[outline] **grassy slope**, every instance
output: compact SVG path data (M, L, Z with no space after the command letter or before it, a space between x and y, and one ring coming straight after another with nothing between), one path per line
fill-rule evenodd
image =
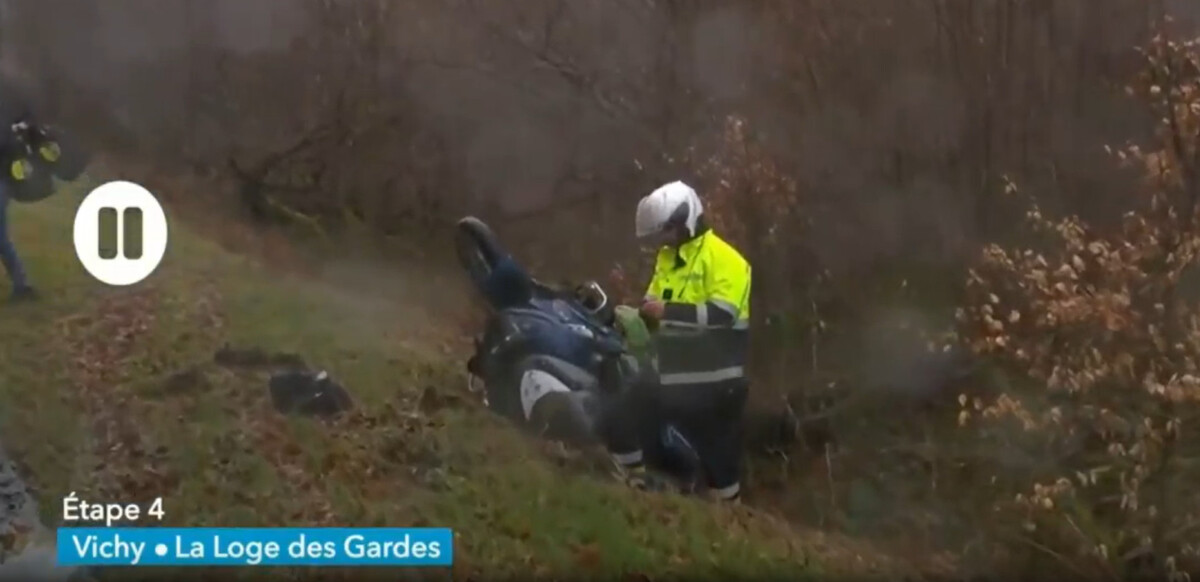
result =
M541 445L529 442L464 398L457 363L415 351L387 329L401 329L406 306L367 316L346 310L310 284L271 273L250 260L233 256L173 223L171 244L160 271L133 289L112 290L92 281L77 263L71 247L71 221L78 196L68 193L36 205L18 205L11 210L15 237L34 280L47 296L38 304L0 306L0 389L2 437L40 491L46 523L57 523L60 497L73 490L85 499L125 501L164 497L168 523L177 525L272 526L292 525L451 526L459 533L454 574L490 573L607 574L727 573L748 576L808 576L823 568L787 527L745 509L716 509L698 502L634 493L608 480L562 469ZM360 402L359 412L331 426L281 418L268 409L264 371L223 369L212 362L213 352L224 343L299 353L343 381Z

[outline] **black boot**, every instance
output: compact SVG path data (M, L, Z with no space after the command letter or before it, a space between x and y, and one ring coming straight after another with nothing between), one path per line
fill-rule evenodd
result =
M27 285L15 288L10 295L9 301L14 303L31 301L36 299L40 296L33 287Z

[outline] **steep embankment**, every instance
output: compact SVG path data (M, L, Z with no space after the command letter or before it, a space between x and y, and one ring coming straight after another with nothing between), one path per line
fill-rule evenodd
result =
M715 508L694 501L632 492L598 474L598 467L525 439L466 398L458 357L420 342L422 305L396 305L276 272L250 258L235 256L193 233L172 213L171 243L162 267L149 280L129 289L108 289L91 280L77 263L71 245L71 224L79 193L65 192L46 202L11 208L15 239L44 298L39 303L0 306L0 413L4 441L40 492L44 520L54 525L60 498L72 490L88 500L128 501L164 497L167 521L180 526L383 525L448 525L458 532L455 573L641 574L701 572L796 578L829 571L864 572L861 553L823 543L747 508ZM213 353L226 344L297 354L341 380L358 399L358 411L331 425L279 417L268 405L264 368L226 368L214 363Z

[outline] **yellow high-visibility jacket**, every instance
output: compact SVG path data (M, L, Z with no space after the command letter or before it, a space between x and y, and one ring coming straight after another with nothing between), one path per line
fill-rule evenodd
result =
M712 384L744 379L747 353L750 307L751 268L747 260L733 247L709 229L677 248L664 246L657 254L654 272L646 293L646 298L665 302L666 306L656 339L659 379L663 386Z

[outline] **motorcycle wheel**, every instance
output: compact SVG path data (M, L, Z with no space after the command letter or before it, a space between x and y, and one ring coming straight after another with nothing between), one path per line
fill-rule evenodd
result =
M506 254L493 231L482 221L477 218L469 216L460 220L457 224L455 242L457 255L461 265L476 284L482 286L489 278L496 265Z

